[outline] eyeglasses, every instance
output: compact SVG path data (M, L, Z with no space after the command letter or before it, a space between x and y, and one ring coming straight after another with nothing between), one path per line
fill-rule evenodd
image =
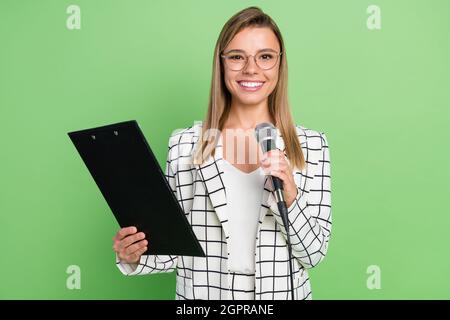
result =
M264 70L268 70L273 68L277 64L279 56L283 53L272 50L264 50L259 52L255 55L247 55L241 50L233 50L221 55L222 58L224 58L225 64L230 70L235 71L239 71L243 69L247 64L250 56L252 56L256 65L260 68Z

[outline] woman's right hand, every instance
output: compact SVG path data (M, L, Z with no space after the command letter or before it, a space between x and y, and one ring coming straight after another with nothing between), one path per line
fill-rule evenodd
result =
M147 246L148 242L145 238L145 234L142 232L137 233L137 228L133 226L129 227L121 228L113 238L113 249L117 254L120 260L127 263L138 263L142 254L147 251Z

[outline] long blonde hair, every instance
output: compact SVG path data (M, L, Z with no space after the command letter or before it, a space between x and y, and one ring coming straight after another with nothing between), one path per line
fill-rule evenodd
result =
M274 125L280 130L286 149L285 151L292 167L301 170L305 167L305 159L298 138L296 129L293 122L289 107L287 91L288 70L287 65L286 52L280 30L272 19L258 7L249 7L237 13L230 18L223 27L215 46L213 62L212 78L208 109L205 121L203 123L201 132L194 155L194 163L200 164L211 155L215 154L215 146L218 141L218 136L214 135L214 141L210 141L210 132L216 130L221 131L228 116L231 105L231 95L225 85L223 73L223 63L220 55L237 33L247 27L268 27L274 32L278 39L282 54L280 57L279 76L277 84L273 91L268 98L269 111L271 118L275 120Z

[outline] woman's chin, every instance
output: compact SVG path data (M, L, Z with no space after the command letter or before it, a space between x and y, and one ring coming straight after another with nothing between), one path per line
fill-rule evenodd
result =
M239 99L240 103L244 105L257 105L264 101L265 99L259 96L252 97L250 96L240 96Z

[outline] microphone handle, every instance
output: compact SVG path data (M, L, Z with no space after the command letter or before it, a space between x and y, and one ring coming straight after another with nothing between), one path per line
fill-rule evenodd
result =
M274 191L278 190L276 189L284 190L283 187L283 183L281 179L275 176L271 176L272 180L273 188L274 186Z

